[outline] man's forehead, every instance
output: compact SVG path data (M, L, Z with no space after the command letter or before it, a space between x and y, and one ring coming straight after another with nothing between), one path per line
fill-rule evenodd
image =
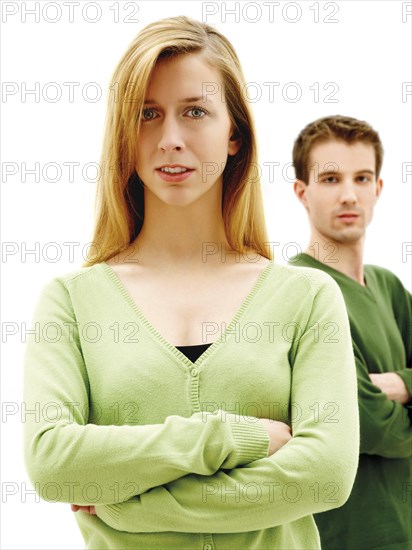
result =
M332 139L327 141L315 142L310 151L312 155L327 154L331 152L338 154L347 154L351 155L358 154L374 154L374 149L373 145L367 142L361 141L357 141L349 143L343 140L338 140Z
M324 165L330 165L331 171L337 171L336 165L339 170L348 170L352 171L363 170L374 170L375 166L375 150L371 144L359 141L352 143L347 143L343 141L331 140L315 144L311 149L309 156L309 165L318 163L323 170ZM329 168L325 167L326 171Z

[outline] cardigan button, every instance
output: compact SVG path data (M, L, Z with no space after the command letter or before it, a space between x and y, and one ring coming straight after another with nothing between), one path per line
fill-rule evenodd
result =
M191 369L191 375L194 377L198 376L199 372L196 368L192 368L194 369Z

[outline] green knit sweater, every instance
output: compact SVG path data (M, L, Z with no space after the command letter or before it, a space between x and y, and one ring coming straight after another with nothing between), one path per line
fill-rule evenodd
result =
M334 269L332 264L324 264L305 254L291 259L293 265L311 267L326 272L334 278L342 290L349 316L358 376L360 420L360 458L358 471L351 496L343 507L317 515L315 519L320 531L322 548L351 550L355 549L412 550L412 400L406 405L390 400L371 382L368 373L398 372L412 396L412 297L395 275L384 268L368 265L364 267L366 286L362 286L344 274Z
M319 535L312 514L342 506L350 494L358 464L359 430L355 369L348 320L342 296L334 280L321 272L268 263L225 331L194 363L161 336L140 311L127 290L110 266L104 262L54 278L44 286L37 303L33 320L36 330L27 342L24 361L25 374L24 397L26 408L35 410L25 422L25 464L36 491L45 500L96 506L97 516L77 511L76 518L88 549L263 549L320 548ZM266 430L254 417L268 417L291 424L293 438L272 456L267 456L269 439Z

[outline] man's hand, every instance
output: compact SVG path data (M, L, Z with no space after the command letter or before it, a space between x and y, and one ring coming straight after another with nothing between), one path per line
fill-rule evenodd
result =
M381 391L387 395L388 399L396 401L402 404L410 402L411 396L402 378L394 372L388 372L386 373L370 373L369 376L373 384L378 387Z
M92 515L96 515L95 508L94 506L80 506L75 504L71 504L71 509L73 512L82 511Z

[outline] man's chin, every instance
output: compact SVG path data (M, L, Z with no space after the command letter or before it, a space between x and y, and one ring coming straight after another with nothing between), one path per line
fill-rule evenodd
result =
M343 244L355 244L362 239L364 235L364 231L356 230L352 230L348 230L339 232L332 236L332 240L338 243Z

